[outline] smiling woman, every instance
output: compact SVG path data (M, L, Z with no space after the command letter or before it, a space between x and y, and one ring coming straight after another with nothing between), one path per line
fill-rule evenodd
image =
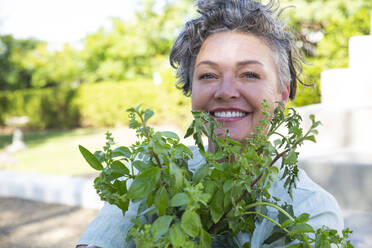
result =
M261 104L265 98L271 106L275 106L277 102L287 103L289 96L289 85L282 87L279 86L277 71L272 50L259 38L253 35L236 32L224 31L210 36L204 41L195 61L196 66L194 72L191 95L193 110L205 111L210 113L220 122L224 122L224 128L229 130L230 138L242 142L253 132L255 127L259 125L259 120L264 119L261 110Z
M240 146L233 158L237 157L250 144L245 142L264 118L261 105L264 99L270 108L268 115L273 114L273 110L278 104L285 105L289 99L294 99L301 69L300 61L291 34L287 32L284 24L278 19L275 5L276 1L270 1L267 5L251 0L199 0L197 4L199 17L186 23L184 29L178 37L171 51L170 57L171 65L177 69L178 85L186 95L191 95L192 109L207 112L219 122L225 123L223 129L215 132L224 133L227 129L231 139ZM293 194L290 198L283 180L265 181L271 184L270 193L275 199L280 199L293 206L294 216L301 216L304 212L311 215L308 223L316 229L325 225L340 232L344 226L340 210L334 198L309 179L301 169L298 174L297 188L293 189ZM133 240L126 241L128 230L132 225L131 219L137 216L139 202L131 203L124 217L117 207L107 204L89 227L78 243L83 244L93 244L104 247L135 247ZM270 237L275 236L275 219L280 219L278 211L263 210L274 221L261 220L251 224L256 226L253 231L247 227L236 235L238 246L255 248L268 247L283 247L288 244L287 238L280 238L266 242ZM216 160L216 164L206 162L200 151L196 147L193 151L193 158L187 162L190 173L209 166L212 168L219 167L231 172L234 166L223 168L226 161ZM176 226L177 232L186 233L191 240L185 242L190 246L177 246L173 239L164 239L168 246L162 246L155 242L151 247L210 247L197 239L199 231ZM223 214L228 215L229 211L224 212L225 204L223 192L234 186L231 178L230 187L223 182L223 189L213 192L212 203L216 199L221 199L215 208L222 208L221 216L212 213L213 224L209 230L213 235L214 227L224 219ZM233 204L239 205L243 199L249 203L248 185L256 186L247 182L253 171L265 169L264 165L254 163L251 173L244 174L245 193L237 201L233 200ZM216 143L210 138L208 145L210 154L215 152ZM195 213L197 209L186 207L187 216L199 215ZM278 160L267 156L261 159L273 164ZM235 228L225 223L223 231L228 232ZM166 197L161 199L168 199L167 190L162 190ZM259 181L261 177L257 176L255 183ZM227 200L234 197L227 194ZM199 220L199 222L207 222L212 220ZM292 154L297 159L294 149ZM231 176L242 176L238 173ZM179 216L173 216L179 221ZM246 167L253 166L245 163ZM203 232L199 239L203 239ZM259 155L265 156L265 152ZM215 173L225 173L220 171ZM167 225L171 223L171 218Z

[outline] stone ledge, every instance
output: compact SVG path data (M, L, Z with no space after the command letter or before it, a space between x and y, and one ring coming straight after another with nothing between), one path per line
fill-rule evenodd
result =
M356 159L359 157L355 154L349 154L345 153L338 156L330 154L326 154L317 156L310 157L306 159L300 160L299 165L304 169L311 179L335 196L342 209L352 209L362 211L372 211L372 180L372 164L366 159ZM354 160L346 159L349 155L350 158L355 158Z
M29 173L14 171L0 170L0 196L7 197L14 197L38 201L46 203L55 203L68 205L95 209L99 209L103 206L103 202L99 198L93 186L93 179L89 179L76 177L60 176L43 174Z
M352 210L343 210L345 221L345 227L350 228L353 232L351 235L351 242L355 248L372 248L372 227L370 223L372 222L372 212L368 212Z

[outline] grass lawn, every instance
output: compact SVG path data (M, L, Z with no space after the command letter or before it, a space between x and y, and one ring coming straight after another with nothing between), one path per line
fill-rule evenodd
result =
M82 145L92 152L102 149L105 144L105 131L112 131L114 139L120 145L130 146L136 140L135 131L127 128L117 128L115 129L81 129L57 131L49 131L26 133L24 135L24 140L27 146L27 149L11 154L9 159L5 162L0 159L0 169L25 171L26 172L44 173L48 174L67 175L71 176L91 174L97 172L90 167L79 152L78 145ZM11 144L12 139L11 135L0 135L0 156L5 153L7 145ZM156 130L169 130L178 133L181 138L183 133L176 128L168 126L155 127ZM181 141L188 145L194 145L193 139L188 139Z
M95 172L85 161L79 152L78 145L80 144L93 152L102 148L105 143L105 133L108 129L74 129L76 130L54 131L50 131L27 133L24 134L24 139L27 146L27 149L11 154L9 159L5 162L0 160L0 169L15 170L30 172L65 175L77 175L90 174ZM129 145L136 139L133 130L121 129L110 130L120 145ZM8 135L0 135L0 155L5 152L5 147L11 143L12 136Z

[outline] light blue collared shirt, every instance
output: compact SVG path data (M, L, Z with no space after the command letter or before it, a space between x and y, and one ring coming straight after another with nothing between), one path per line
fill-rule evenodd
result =
M310 220L307 222L316 229L325 225L332 229L336 229L340 233L344 226L343 221L342 213L334 197L323 189L309 178L302 169L299 170L297 187L293 191L293 199L290 198L284 186L284 182L280 180L274 181L269 191L271 195L281 199L281 202L286 202L293 205L294 215L298 216L305 212L310 214ZM136 216L139 204L130 203L129 208L124 217L121 210L115 206L105 203L99 214L90 224L79 240L78 244L92 244L104 248L135 248L134 242L127 243L125 241L127 233L132 224L130 220ZM256 227L251 238L249 234L243 233L239 233L237 239L241 245L248 241L251 241L251 248L280 248L284 247L284 240L279 240L269 245L263 245L264 240L270 236L274 227L273 223L265 219L260 223L256 223ZM192 148L194 156L189 162L188 168L193 172L205 161L196 148ZM267 214L270 218L277 219L278 211L269 207Z

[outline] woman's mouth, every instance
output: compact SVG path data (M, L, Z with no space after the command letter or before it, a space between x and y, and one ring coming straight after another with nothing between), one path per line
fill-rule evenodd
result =
M239 120L247 116L253 112L249 112L234 110L217 110L219 111L214 111L210 112L211 116L212 116L216 118L216 120L233 121Z

